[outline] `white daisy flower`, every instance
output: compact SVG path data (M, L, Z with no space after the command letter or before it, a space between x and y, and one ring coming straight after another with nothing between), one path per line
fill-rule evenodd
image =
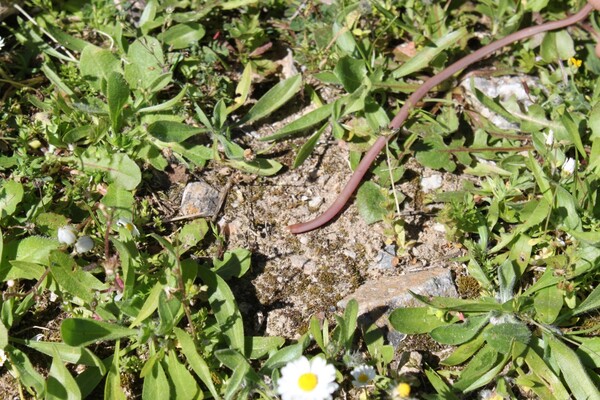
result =
M4 365L4 364L8 359L8 358L4 350L0 349L0 367Z
M310 361L303 356L298 359L289 363L281 369L281 377L278 382L277 392L281 395L282 400L327 400L332 398L332 394L339 386L335 383L336 371L333 365L327 364L326 360L319 357L315 357Z
M575 170L576 164L575 160L574 159L569 157L565 161L562 166L562 173L567 176L569 176L573 174Z
M134 225L130 219L124 217L120 217L116 222L117 226L122 227L123 227L129 231L133 237L137 237L141 234L140 233L136 226Z
M351 375L355 378L352 382L354 386L358 388L363 387L370 383L374 379L375 375L375 371L373 367L368 365L361 365L353 369Z
M75 244L75 249L77 253L84 253L89 251L93 249L94 247L94 243L91 237L86 235L80 237Z
M74 244L77 240L77 236L76 231L74 227L70 225L66 225L58 229L57 234L59 243L63 244L70 245Z

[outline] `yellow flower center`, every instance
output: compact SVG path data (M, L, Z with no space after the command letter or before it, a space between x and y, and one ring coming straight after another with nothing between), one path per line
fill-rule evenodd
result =
M303 391L308 392L314 390L318 383L318 377L313 373L306 373L301 375L298 381L298 385Z
M409 384L405 383L400 383L396 388L396 392L399 397L404 398L409 396L410 394L411 388Z
M361 373L358 377L358 382L363 383L365 383L369 381L369 378L367 374L363 373Z

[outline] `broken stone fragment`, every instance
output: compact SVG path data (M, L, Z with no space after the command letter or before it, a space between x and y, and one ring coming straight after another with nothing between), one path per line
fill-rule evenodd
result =
M397 262L396 251L396 247L393 243L385 246L385 248L379 250L376 258L374 264L369 267L371 268L385 270L390 270L394 269Z
M443 181L442 175L438 174L434 174L434 175L427 177L422 177L421 180L421 187L424 193L426 193L434 191L439 188L442 187Z
M458 297L450 269L438 267L431 269L394 276L388 276L375 280L367 282L361 286L352 294L347 296L336 304L340 308L344 308L352 298L358 302L358 310L359 320L365 323L374 323L381 327L389 327L389 334L388 338L394 345L398 345L400 340L406 335L397 333L389 324L388 316L395 308L424 306L412 296L408 291L423 295L430 296Z
M479 90L486 96L491 99L497 99L506 110L511 113L522 114L521 107L525 110L535 101L535 97L529 94L529 90L535 88L543 88L538 78L525 75L519 75L517 76L503 76L495 77L471 76L464 79L459 85L465 90L465 100L471 107L497 127L504 130L519 129L518 125L507 120L482 104L477 98L475 89Z
M212 217L219 212L221 193L202 180L195 182L191 182L187 184L184 190L181 203L180 212L181 216L195 216Z
M384 308L394 309L400 307L423 306L409 294L408 290L418 294L432 296L459 297L449 269L438 267L430 269L409 273L397 276L387 276L380 279L369 281L362 285L352 294L347 296L338 302L338 307L344 308L351 299L357 300L359 308L358 313L360 315Z

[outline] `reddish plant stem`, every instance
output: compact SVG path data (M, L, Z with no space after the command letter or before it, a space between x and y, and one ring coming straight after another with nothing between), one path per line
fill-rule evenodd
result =
M491 43L457 61L424 82L406 101L389 125L392 132L397 132L408 117L410 112L414 107L430 90L455 74L496 51L514 42L522 40L543 32L559 29L575 24L585 19L594 9L592 5L588 3L578 12L564 19L526 28ZM322 214L313 220L303 223L295 224L288 227L289 231L295 234L303 233L318 228L332 220L343 208L357 188L368 170L386 144L394 135L380 136L366 153L343 190L331 206Z

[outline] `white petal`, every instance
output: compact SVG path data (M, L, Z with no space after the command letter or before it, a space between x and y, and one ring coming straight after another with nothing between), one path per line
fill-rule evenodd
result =
M281 396L283 400L326 400L332 398L331 394L339 387L335 381L335 375L336 371L333 365L329 365L326 360L316 357L310 361L305 357L302 357L289 363L281 369L281 377L277 384L277 391ZM311 373L317 375L317 383L315 387L308 392L299 386L299 382L301 375Z
M565 161L562 166L562 170L564 174L568 175L572 175L575 171L576 163L574 159L569 157Z
M71 245L76 242L77 238L76 232L75 228L70 225L66 225L66 226L59 228L57 232L58 241L62 244Z
M89 251L93 249L94 247L94 243L91 237L84 235L77 240L75 247L76 252L81 254Z
M545 138L545 143L548 147L552 147L554 143L554 134L553 130L549 130L548 135L544 134Z

